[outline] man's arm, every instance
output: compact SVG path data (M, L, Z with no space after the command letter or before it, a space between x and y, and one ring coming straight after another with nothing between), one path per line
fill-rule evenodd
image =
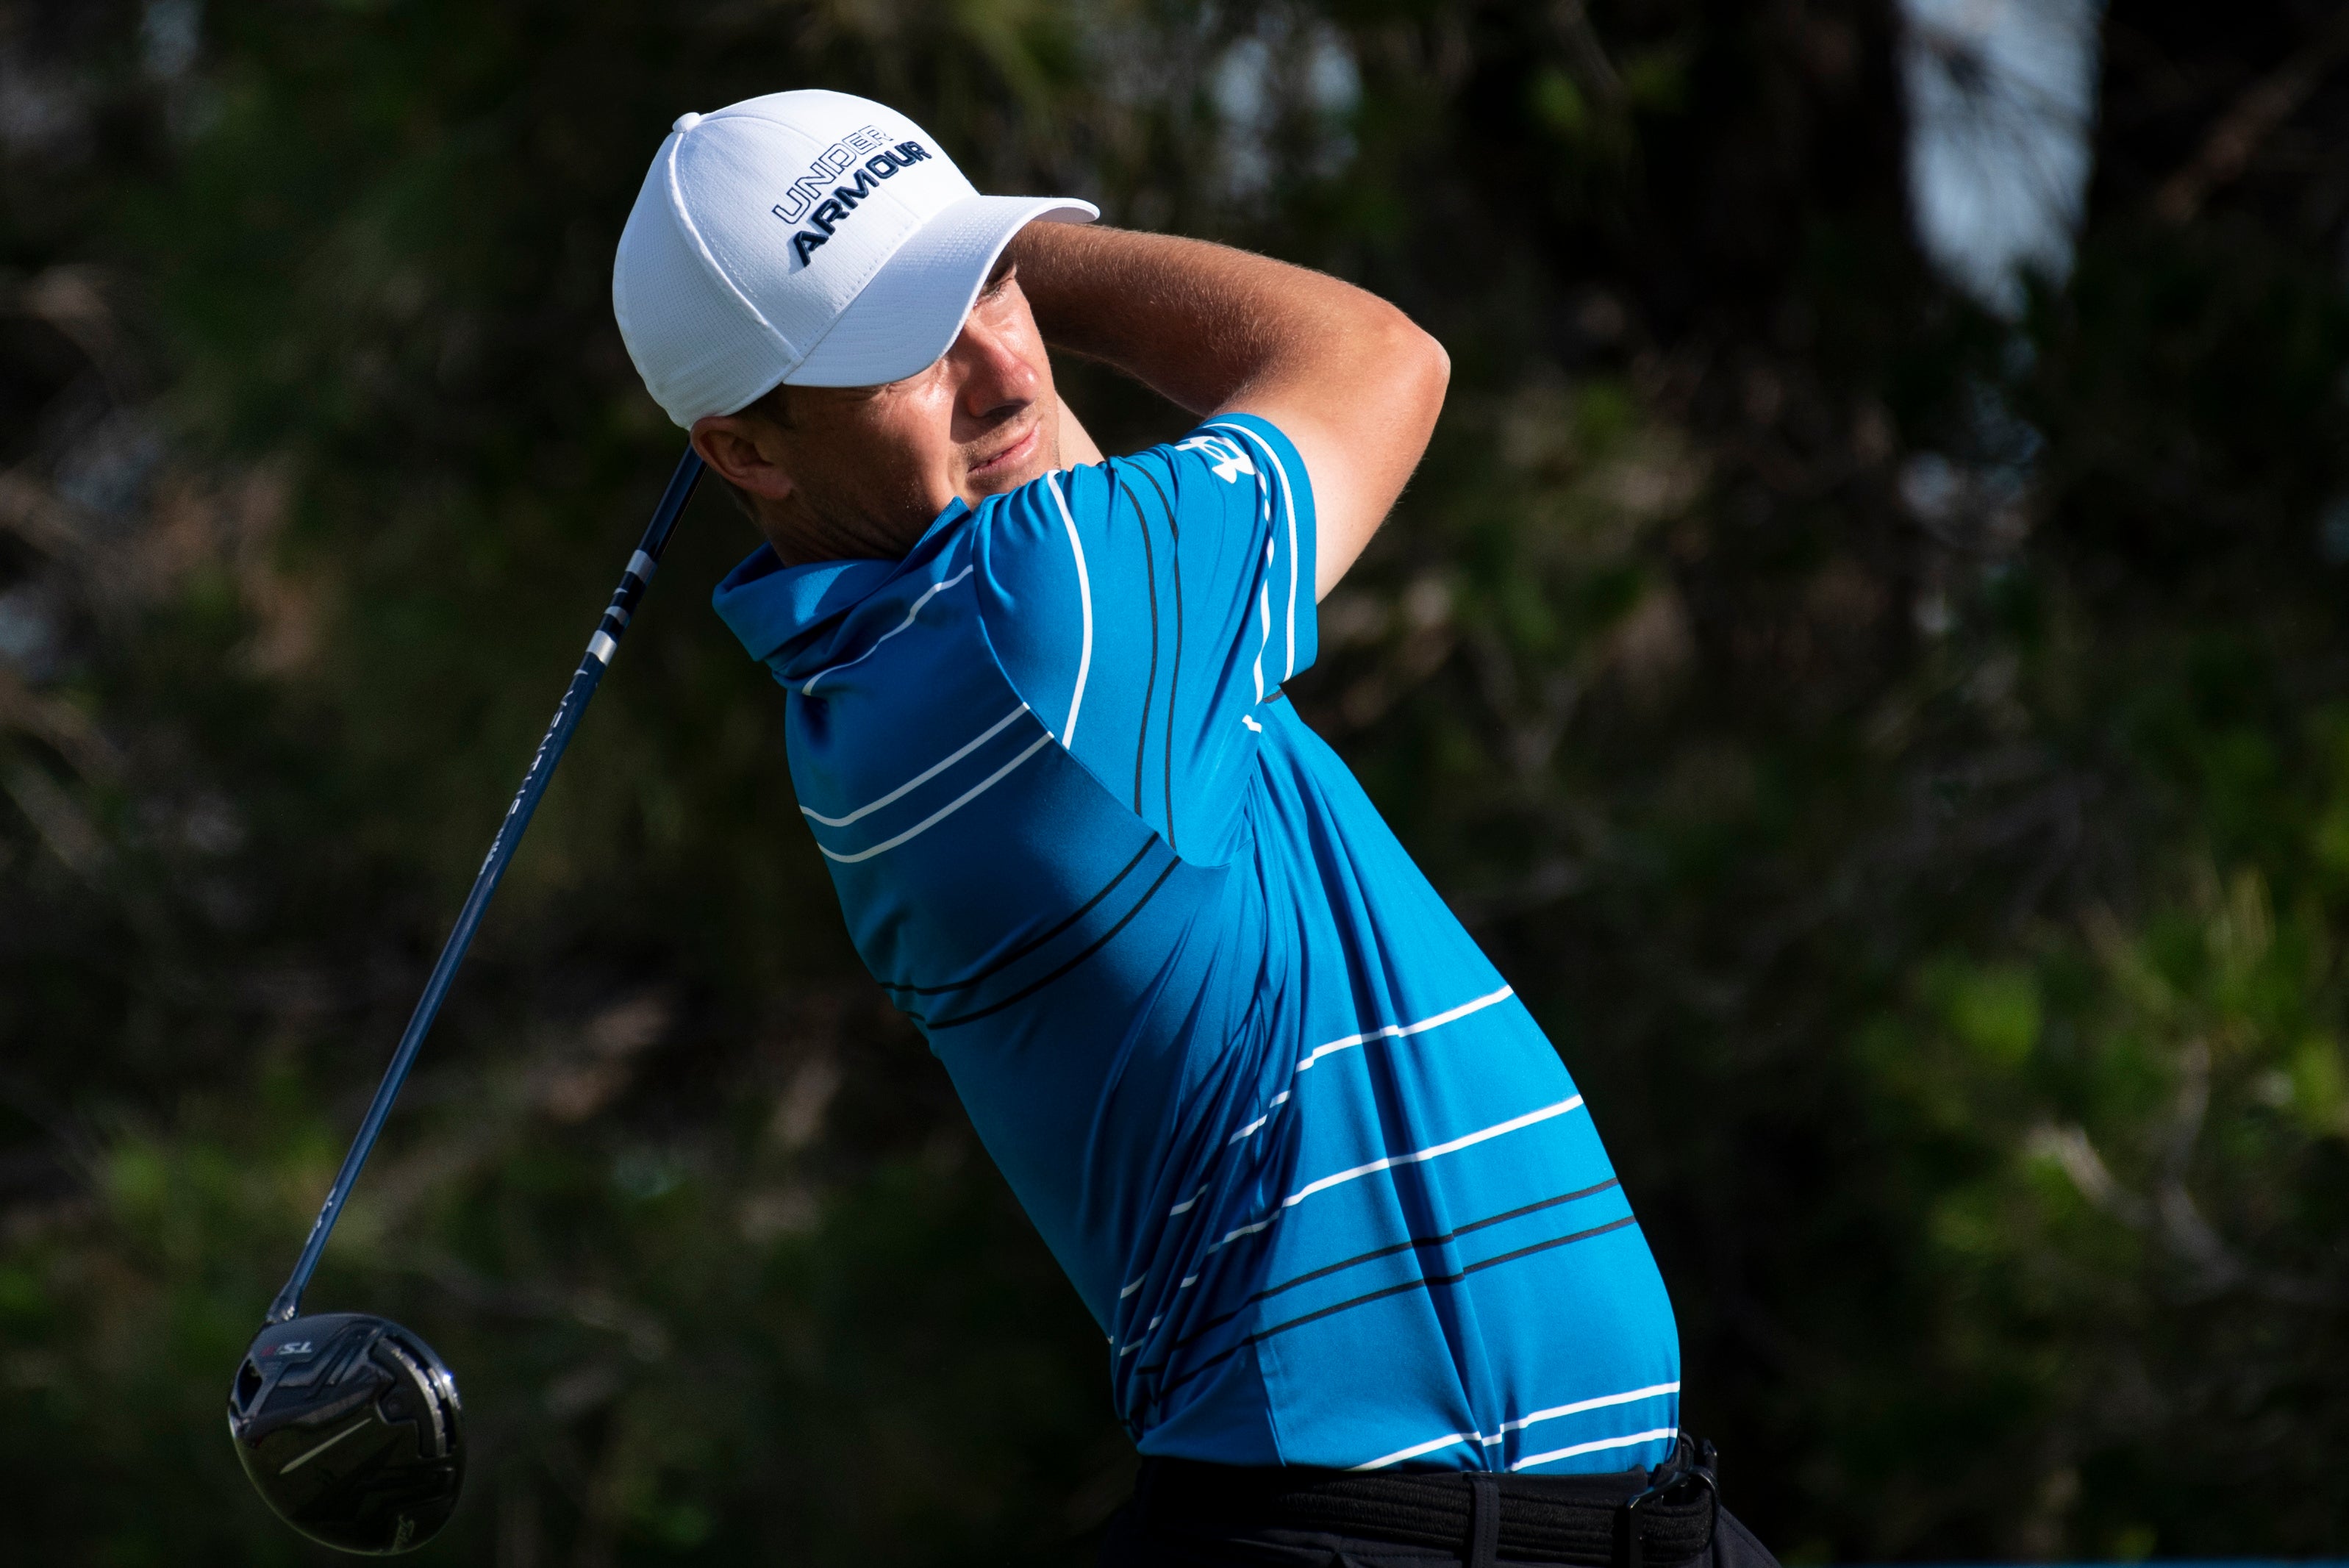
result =
M1277 424L1306 459L1317 512L1317 600L1336 585L1391 509L1427 445L1448 384L1449 360L1441 346L1391 304L1324 274L1208 242L1091 226L1032 224L1013 242L1019 283L1048 343L1101 361L1134 377L1195 415L1248 412Z

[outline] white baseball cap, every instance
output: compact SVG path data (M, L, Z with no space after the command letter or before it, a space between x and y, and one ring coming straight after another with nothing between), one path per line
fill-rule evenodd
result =
M654 160L619 242L614 273L614 309L625 344L649 392L678 426L740 410L779 384L860 387L896 381L926 368L948 350L1004 245L1030 221L1090 222L1100 215L1091 202L1067 198L981 196L922 128L884 105L851 95L812 89L771 94L678 119Z

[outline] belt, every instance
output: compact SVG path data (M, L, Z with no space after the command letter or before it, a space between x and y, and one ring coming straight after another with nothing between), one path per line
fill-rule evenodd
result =
M1481 1568L1500 1555L1591 1568L1662 1568L1701 1558L1711 1549L1718 1504L1713 1448L1682 1437L1672 1455L1655 1469L1592 1475L1528 1476L1465 1471L1392 1471L1370 1474L1296 1467L1247 1468L1170 1459L1145 1460L1135 1496L1140 1522L1154 1532L1213 1539L1268 1531L1300 1531L1454 1552Z

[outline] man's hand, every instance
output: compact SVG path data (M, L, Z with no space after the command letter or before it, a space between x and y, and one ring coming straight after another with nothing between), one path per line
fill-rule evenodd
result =
M1288 435L1305 459L1317 505L1317 598L1328 595L1388 513L1425 449L1449 382L1449 360L1441 346L1391 304L1327 275L1208 242L1092 226L1031 224L1012 242L1019 280L1047 343L1108 364L1136 377L1195 416L1244 411L1270 420Z

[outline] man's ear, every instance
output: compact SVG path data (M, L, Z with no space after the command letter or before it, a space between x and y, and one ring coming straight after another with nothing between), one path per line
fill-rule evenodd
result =
M781 501L791 496L794 486L781 463L783 454L781 434L766 420L738 414L707 416L696 421L690 431L690 443L713 472L739 491L763 500Z

